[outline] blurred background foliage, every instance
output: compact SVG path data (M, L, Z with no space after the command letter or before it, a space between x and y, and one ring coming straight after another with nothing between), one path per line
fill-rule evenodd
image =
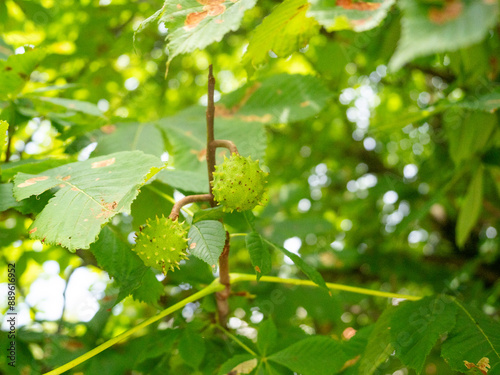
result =
M165 77L169 52L164 41L169 29L164 23L151 23L134 37L134 32L145 19L162 7L162 1L78 0L7 0L0 3L0 118L10 123L7 147L2 148L0 219L0 291L7 292L7 263L16 263L19 323L17 369L8 368L2 353L0 367L3 373L35 374L57 367L182 299L214 279L210 267L195 258L164 278L150 272L138 284L107 269L115 282L100 267L99 250L112 246L128 252L135 232L145 219L170 212L171 204L164 197L206 191L202 167L192 159L185 161L177 155L192 153L191 145L173 129L190 129L203 140L208 65L213 63L216 80L216 99L227 108L234 108L255 81L264 89L240 113L254 118L239 122L219 112L220 132L240 140L248 154L264 155L263 164L270 170L268 206L255 210L260 234L296 253L320 271L326 281L404 294L425 295L444 293L456 295L499 321L500 136L496 110L500 105L498 82L500 48L496 11L481 37L460 44L460 35L447 36L458 43L412 55L402 62L390 57L405 55L404 42L411 24L407 12L412 0L390 8L380 25L365 31L352 26L332 27L320 17L301 33L306 36L280 56L272 51L256 58L257 66L242 57L262 20L281 3L264 0L244 13L240 27L204 49L173 57ZM158 156L175 168L161 173L155 181L142 189L129 214L116 215L90 250L71 252L61 247L28 238L28 228L54 192L49 191L16 204L8 185L17 172L37 173L66 163L134 148ZM250 346L263 320L272 319L278 328L280 349L314 332L344 340L375 322L388 304L388 300L338 292L331 297L320 289L248 282L234 287L249 294L231 297L229 329ZM77 368L75 374L156 374L168 369L175 374L216 373L224 361L242 351L214 326L214 297L206 297L158 324L148 333L113 347ZM253 272L243 236L231 239L230 271L248 273ZM274 251L272 276L304 277L287 257ZM424 374L453 373L435 351L427 358ZM228 215L224 221L231 233L249 232L243 215ZM392 356L381 373L404 374L415 373ZM285 89L282 109L268 93ZM324 10L323 2L312 2L311 15ZM13 67L21 81L14 80L6 67ZM432 42L415 38L415 45ZM276 373L288 373L284 367L275 369ZM308 102L316 105L307 113ZM3 298L2 313L8 308Z

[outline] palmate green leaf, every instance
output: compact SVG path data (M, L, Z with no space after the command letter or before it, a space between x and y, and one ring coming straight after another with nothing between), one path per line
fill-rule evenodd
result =
M476 110L492 113L496 112L500 106L500 91L496 90L488 94L482 95L478 97L474 98L470 98L456 104L457 106L475 111Z
M122 151L130 151L139 150L147 154L151 154L159 157L165 152L165 148L162 133L155 125L146 123L124 123L114 125L114 127L105 127L107 134L103 132L101 137L99 138L97 148L93 151L92 156L99 156Z
M344 353L351 359L352 359L359 355L362 355L366 348L368 344L368 340L374 329L374 324L367 326L362 328L357 331L354 336L347 341L342 341L343 349Z
M420 123L429 118L441 112L447 108L443 105L437 105L422 110L414 111L410 111L406 109L403 111L396 113L378 109L374 118L371 122L371 132L380 132L378 131L388 132L392 130L399 130L410 124Z
M286 367L295 372L305 375L329 375L337 373L343 366L347 358L342 349L342 345L338 342L330 338L323 336L312 336L296 343L279 352L275 353L268 357L268 360L278 363Z
M402 34L398 47L389 64L390 69L397 70L408 62L418 57L440 52L453 51L466 47L479 42L486 36L490 28L497 23L498 3L494 1L476 1L444 2L441 7L431 2L427 3L416 0L402 0L398 2L403 14L402 23Z
M271 319L268 319L259 324L259 328L257 342L257 347L262 357L266 357L270 353L272 353L273 349L277 342L278 333L276 327L274 323Z
M14 97L21 92L25 84L29 79L30 75L37 66L46 56L46 52L41 49L30 49L28 47L26 52L22 54L18 54L10 55L7 60L0 60L0 100L10 97Z
M200 210L194 213L193 219L193 223L195 223L204 220L218 220L222 218L225 214L222 206L217 206L211 208Z
M129 245L119 238L119 237L112 229L105 227L101 232L97 241L91 245L89 250L93 253L99 266L103 268L114 280L117 286L120 290L116 303L134 292L143 285L143 280L149 278L153 277L159 285L159 287L150 287L144 288L143 292L148 292L150 295L146 302L152 303L158 300L163 290L161 283L155 278L153 273L150 268L146 267L142 261L131 249Z
M319 272L313 267L307 263L299 256L287 250L281 246L275 244L269 241L264 239L266 243L280 251L285 255L289 257L300 270L312 281L329 292L331 294L323 278Z
M450 121L447 125L447 132L449 139L449 149L450 155L454 162L457 166L462 165L466 161L477 154L483 153L487 144L492 138L492 136L496 130L498 122L495 114L483 112L471 112L464 114L462 119L457 126L456 121Z
M229 119L238 119L245 122L250 121L273 124L278 123L290 123L306 119L319 113L325 106L328 99L332 97L332 93L328 90L320 79L309 75L300 75L278 74L261 80L250 82L237 90L223 97L216 107L216 116Z
M44 209L37 217L30 227L30 234L32 238L41 239L48 243L59 244L72 250L89 248L89 245L95 241L103 225L119 212L130 213L130 205L138 193L138 189L144 182L146 176L153 167L161 167L162 163L159 159L151 155L146 155L139 151L122 152L91 159L54 168L37 175L18 173L14 179L14 196L19 200L27 198L33 195L39 195L47 190L56 187L60 188Z
M403 364L416 370L417 374L422 373L426 358L440 337L451 330L455 326L457 308L452 299L445 296L438 296L434 297L427 297L417 301L406 301L401 303L397 308L391 319L390 332L396 354Z
M471 232L479 218L483 202L483 185L484 167L480 164L472 179L467 190L466 195L462 203L458 217L456 227L456 242L459 247L463 247Z
M359 366L359 373L365 375L372 375L382 363L386 361L394 350L394 348L391 337L390 326L392 317L397 309L393 306L389 306L378 319L372 332L369 337L365 350L361 358Z
M191 225L188 235L188 245L190 254L195 256L204 261L212 267L215 268L219 258L223 250L226 239L226 233L221 222L214 220L204 220Z
M6 210L14 207L18 207L21 203L17 202L13 195L13 184L11 183L7 183L5 184L0 184L0 212L2 212Z
M490 173L491 177L495 184L498 196L500 196L500 168L498 167L489 167L488 169Z
M64 108L67 112L80 112L87 115L99 117L103 117L103 113L98 109L97 105L89 102L71 99L51 97L31 96L31 99L39 101L42 103L49 103L49 104Z
M272 267L271 260L271 256L267 245L259 234L254 232L248 234L245 238L246 244L250 257L250 259L256 273L257 281L259 280L262 275L266 275L270 272Z
M500 374L500 324L476 309L470 306L462 304L459 300L454 300L454 303L457 307L457 314L455 327L449 334L447 338L442 345L441 355L453 370L463 372L468 371L463 362L466 361L477 364L483 358L488 358L491 367L487 375L496 375Z
M132 204L131 209L131 214L133 218L133 228L138 231L140 226L146 223L147 219L155 219L157 216L160 217L166 213L172 211L173 203L167 200L164 195L173 196L174 191L171 187L154 180L153 182L142 187L139 194Z
M165 26L169 29L166 40L169 53L168 61L170 61L176 56L180 54L192 52L197 49L202 49L215 42L220 42L227 32L238 30L245 11L254 7L256 0L212 1L179 0L174 2L166 1L163 8L145 21L145 26L140 26L138 31L142 30L148 24L159 18L160 22L164 22Z
M205 344L203 339L198 332L194 332L188 328L184 332L180 339L178 347L180 355L187 364L194 369L198 369L205 355L206 349Z
M319 26L313 18L306 18L306 12L309 7L309 3L305 0L285 0L272 11L255 30L250 39L248 47L242 60L243 64L247 66L247 71L251 72L255 68L265 63L269 60L269 51L273 52L279 57L286 57L306 45L310 38L318 32Z
M137 352L136 360L136 364L144 362L148 359L155 358L162 356L168 356L173 352L172 348L181 332L179 329L168 329L166 330L156 330L138 338L130 341L128 345Z
M220 375L225 375L229 373L234 374L247 374L251 372L257 365L258 361L253 355L249 354L240 354L232 357L223 363L218 373Z
M146 271L143 278L142 278L140 287L132 291L132 295L135 300L141 301L149 304L156 305L158 300L164 293L164 288L161 282L158 281L153 272Z
M367 2L356 2L337 0L335 5L332 1L324 0L312 0L310 9L307 15L313 17L323 26L329 31L340 30L353 30L359 32L371 29L379 25L385 18L389 10L395 2L395 0L378 0Z

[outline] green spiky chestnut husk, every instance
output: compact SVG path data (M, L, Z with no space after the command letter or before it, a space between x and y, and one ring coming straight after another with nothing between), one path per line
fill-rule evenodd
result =
M187 233L180 222L163 217L147 220L146 224L140 228L140 232L136 234L136 245L134 250L143 261L145 265L155 268L166 274L168 270L174 271L175 267L179 269L179 264L182 259L188 259L185 252L187 245Z
M231 212L235 210L240 212L253 209L256 205L263 204L266 200L264 197L268 174L260 169L258 161L254 161L249 157L246 158L238 154L233 153L230 158L225 157L224 162L215 166L215 172L213 173L212 190L215 201L222 205L225 212Z

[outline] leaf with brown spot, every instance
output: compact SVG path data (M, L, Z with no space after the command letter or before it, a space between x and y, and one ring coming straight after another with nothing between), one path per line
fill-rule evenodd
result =
M278 74L246 85L222 98L217 107L216 116L223 118L232 118L245 121L252 121L266 123L288 123L302 120L315 115L326 105L326 101L332 95L324 85L321 80L313 76L299 75ZM305 102L309 102L307 106L300 105ZM281 95L277 95L277 91L281 91Z
M29 229L29 234L35 233L36 232L38 228L36 227L34 228L30 230Z
M367 2L363 1L357 1L353 2L353 0L337 0L336 5L345 9L353 10L366 11L372 11L380 8L380 3Z
M399 0L398 5L402 13L401 23L402 27L398 46L389 64L390 70L397 70L415 58L467 48L482 41L489 33L491 28L497 24L499 6L498 2L451 0L437 2L445 5L441 8L436 7L435 2L429 2L410 0Z
M33 185L40 181L44 181L48 179L50 177L46 176L42 176L38 177L34 177L25 181L17 186L17 187L22 188Z
M491 367L489 363L489 358L485 357L484 357L479 360L477 364L472 363L465 360L464 359L464 364L467 368L468 369L477 368L482 374L487 375L488 372Z
M250 86L246 88L243 96L238 103L234 104L229 108L226 108L223 104L219 104L215 106L215 116L222 117L230 117L234 115L248 100L261 85L261 82L255 82Z
M206 159L206 149L203 149L199 151L194 150L190 150L190 153L196 155L197 160L201 162L204 162Z
M305 15L310 5L307 0L286 0L275 8L271 14L265 18L259 26L253 32L250 39L249 45L243 57L243 63L250 75L259 67L270 60L269 51L273 51L278 57L285 58L302 48L306 46L310 38L318 33L320 26L314 18Z
M429 9L429 19L433 22L437 24L443 24L447 22L451 21L459 17L463 10L463 2L459 0L447 1L442 8L433 7Z
M112 124L107 124L109 125L105 125L100 128L101 131L106 134L111 134L115 132L117 128L116 125Z
M256 272L257 281L261 276L267 274L271 271L272 265L271 261L271 257L268 246L263 240L261 236L257 232L253 232L248 234L245 238L246 244L252 265L253 265Z
M177 55L193 52L198 49L202 49L215 42L220 42L227 33L238 29L243 18L245 11L254 7L256 0L181 0L173 2L166 1L161 9L142 23L139 27L137 32L144 30L147 26L156 21L163 23L169 30L167 37L168 58L167 69L170 62Z
M214 16L212 17L222 14L226 9L226 8L224 4L209 4L211 5L206 5L203 9L207 11L208 12L208 16ZM217 21L223 21L222 19L218 19L214 21L217 23Z
M163 164L157 157L145 154L139 151L122 152L65 165L44 171L44 176L39 176L19 173L15 176L14 196L19 200L25 199L33 195L39 195L52 188L61 185L69 188L58 190L50 201L37 216L30 229L33 238L44 239L48 244L60 243L71 250L88 248L90 243L94 242L103 225L119 212L130 212L130 206L145 178L153 167L159 167ZM95 165L100 166L106 166L106 168L91 168ZM95 179L100 179L100 184L96 184Z
M312 0L310 8L307 15L313 17L329 31L342 30L346 29L360 32L372 29L378 26L385 18L394 4L396 0L377 0L369 2L367 1L337 0L336 3L329 0Z
M194 12L187 15L184 24L184 29L187 30L191 30L195 28L202 20L206 18L208 14L207 10L203 10L202 12Z
M221 222L214 220L204 220L192 224L189 231L188 236L189 237L188 244L191 254L197 257L213 267L215 267L222 252L226 239L226 232ZM194 248L190 248L192 244L196 244Z
M92 163L92 164L91 168L95 169L96 168L100 168L109 166L115 163L116 159L114 158L109 158L111 159L104 160L97 162Z

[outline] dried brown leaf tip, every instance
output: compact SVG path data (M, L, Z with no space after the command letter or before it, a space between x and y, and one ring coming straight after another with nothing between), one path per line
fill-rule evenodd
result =
M436 8L434 7L429 10L429 19L433 22L440 25L458 18L461 14L463 10L463 4L461 0L447 0L445 4L442 8Z
M21 188L33 185L40 181L43 181L48 179L50 177L46 176L40 176L38 177L34 177L29 179L22 183L17 186L19 188Z
M345 9L353 10L368 11L372 11L377 9L380 7L381 3L374 3L362 1L344 0L338 0L336 4L336 5Z
M184 25L184 30L188 31L196 28L199 23L208 16L214 17L221 14L225 12L226 8L224 4L225 0L198 0L196 1L204 6L202 12L197 12L189 13L186 17ZM217 23L221 23L223 20L216 20Z
M468 369L477 368L482 374L487 375L488 372L491 366L490 366L489 362L489 358L485 357L483 357L475 364L464 360L464 364L467 368Z

